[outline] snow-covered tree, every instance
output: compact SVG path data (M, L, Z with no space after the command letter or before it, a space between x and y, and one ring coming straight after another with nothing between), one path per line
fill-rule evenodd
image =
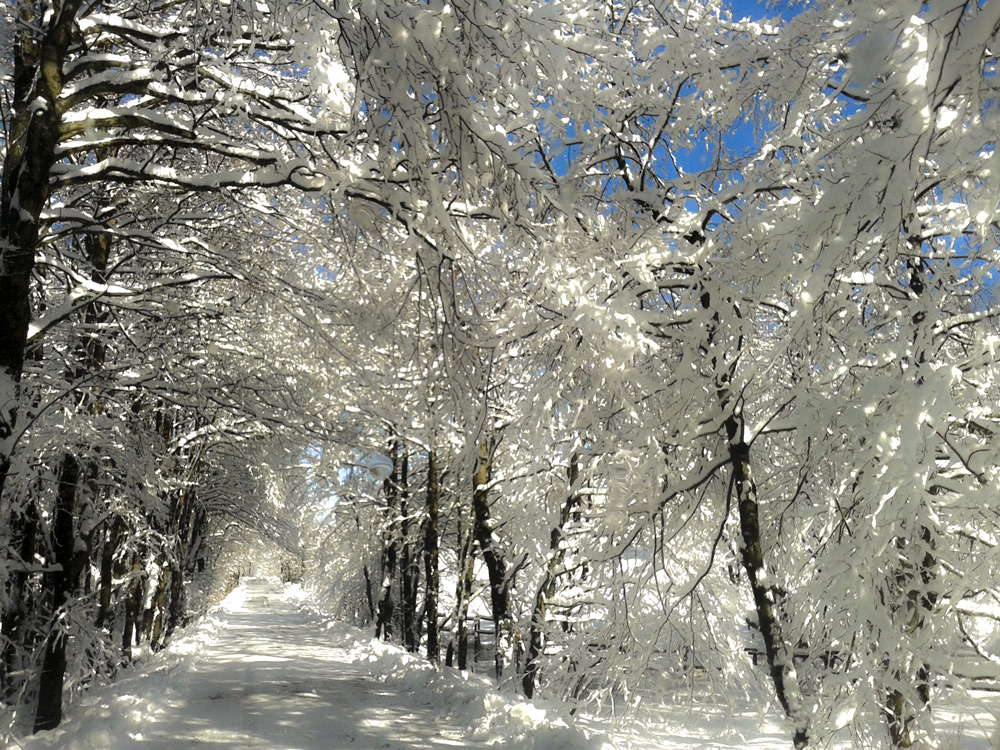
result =
M795 746L826 736L850 713L866 743L906 747L932 742L936 678L957 679L948 653L962 641L990 660L981 638L998 532L989 495L997 460L994 369L996 256L995 49L1000 13L992 4L815 2L780 22L735 21L720 3L643 0L619 4L522 2L190 3L16 3L5 7L11 27L0 238L0 506L4 519L3 697L12 699L25 666L44 672L39 729L57 724L69 633L125 631L160 643L182 617L183 581L228 519L297 546L281 518L295 513L313 532L311 557L343 586L349 611L410 648L463 663L471 599L495 621L497 678L576 699L639 686L649 660L725 665L726 680L769 691L786 714ZM275 487L295 487L296 502L275 502Z

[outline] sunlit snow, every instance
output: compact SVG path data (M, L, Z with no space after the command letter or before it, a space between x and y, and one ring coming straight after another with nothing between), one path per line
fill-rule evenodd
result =
M506 748L518 750L690 750L769 749L789 746L785 726L772 709L762 711L734 695L726 706L701 699L697 683L673 684L666 674L650 681L651 695L639 705L608 706L603 714L570 714L565 706L524 700L478 675L432 667L423 659L371 638L371 634L324 616L298 586L283 586L274 579L247 579L224 603L166 650L109 686L92 690L68 710L68 717L59 729L20 739L10 746L30 750L109 750L212 747L221 750L424 750ZM943 704L937 715L944 737L959 738L962 750L985 750L996 719L981 707L977 713L954 700ZM846 732L829 747L842 750L852 746Z

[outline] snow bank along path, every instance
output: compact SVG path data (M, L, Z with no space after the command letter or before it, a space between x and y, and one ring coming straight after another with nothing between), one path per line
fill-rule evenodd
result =
M650 703L629 726L613 727L605 720L579 715L574 728L562 716L565 707L535 703L496 690L487 678L430 667L423 659L371 638L371 633L331 620L315 610L297 587L286 588L267 579L248 579L217 609L160 653L122 674L114 685L94 689L68 707L66 720L59 729L8 743L10 750L327 750L477 750L484 747L529 750L771 750L790 747L786 725L776 713L735 698L727 705L701 700L696 693L680 703ZM936 716L944 737L943 750L985 750L1000 746L987 739L997 722L983 707L964 706L952 698L938 706ZM849 750L850 738L844 735L832 743L829 750ZM590 737L580 727L592 727Z
M534 705L494 693L482 679L430 668L419 659L372 640L360 630L321 618L292 590L265 579L251 579L233 593L213 615L143 667L123 674L115 685L93 690L68 709L66 720L59 729L10 743L10 748L65 750L169 749L256 750L444 750L505 747L538 750L598 750L602 745Z

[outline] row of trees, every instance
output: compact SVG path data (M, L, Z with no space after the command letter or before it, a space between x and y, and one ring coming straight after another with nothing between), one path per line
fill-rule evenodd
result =
M0 240L0 488L5 702L35 708L36 729L57 725L65 681L118 665L139 633L160 645L183 616L184 581L214 558L231 523L294 543L289 518L317 527L309 495L335 485L338 500L316 532L316 559L339 560L343 599L385 636L457 664L467 663L466 612L484 601L497 630L497 677L569 697L600 696L637 680L651 660L726 664L729 688L766 690L785 711L796 746L824 737L849 713L863 742L904 747L932 741L935 686L956 680L951 653L963 647L991 660L981 625L990 613L996 528L994 482L995 57L1000 11L988 4L900 2L886 8L819 2L783 23L735 21L717 1L541 2L115 2L21 1L8 5ZM757 636L766 668L756 671L743 650Z
M313 126L317 117L276 84L303 53L285 39L290 16L252 2L209 7L197 2L89 4L71 1L5 4L4 153L0 229L0 587L0 699L20 729L49 730L60 723L64 695L127 664L140 641L156 649L236 572L224 547L253 528L292 546L296 536L281 517L265 463L281 458L296 430L306 431L286 369L269 361L269 342L291 324L262 325L289 299L303 304L292 238L263 188L274 185L307 186L294 128Z
M431 660L461 655L469 596L494 617L500 645L496 673L531 692L599 696L626 684L637 689L651 660L723 665L725 690L766 689L788 717L792 742L801 747L850 724L863 746L929 746L934 740L933 702L946 686L960 685L967 654L990 663L997 521L994 499L996 191L994 157L996 7L913 2L882 8L822 2L780 24L734 23L720 7L676 3L570 4L557 19L534 7L517 17L500 3L487 18L457 3L369 19L370 58L408 70L407 87L361 89L368 111L382 111L405 197L355 221L362 234L348 262L371 272L335 274L329 288L359 307L336 310L338 369L352 397L344 419L357 425L341 455L333 564L349 605L384 635L417 649L422 626ZM343 468L378 456L393 469L375 481ZM437 557L442 578L419 575L423 555ZM489 36L501 28L517 45ZM490 117L495 135L475 128ZM395 58L377 43L392 39ZM474 61L456 72L454 57ZM755 670L747 648L763 657Z

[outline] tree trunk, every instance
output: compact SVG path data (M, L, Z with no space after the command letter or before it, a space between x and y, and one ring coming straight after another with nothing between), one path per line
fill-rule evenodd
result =
M428 456L428 480L426 498L426 518L424 524L424 547L425 583L426 587L425 604L427 643L427 658L433 664L439 664L439 654L438 596L440 583L438 522L439 506L439 481L436 452L432 448Z
M132 659L132 648L138 629L138 620L143 598L143 581L140 572L141 557L137 551L133 556L132 575L133 579L127 590L127 594L125 598L125 611L121 647L123 665L128 665Z
M365 622L369 623L375 620L377 611L373 595L373 589L371 576L369 566L367 560L363 564L363 575L365 583L365 595L369 619ZM355 505L355 516L356 528L360 536L362 531L360 515Z
M401 583L400 603L403 643L407 651L416 652L419 646L417 615L418 572L419 559L414 550L408 506L409 496L408 486L409 472L408 452L404 449L401 455L400 464L399 513L400 519L399 562Z
M30 318L30 278L39 239L41 213L50 196L49 175L60 135L61 107L58 101L63 89L62 67L72 41L76 15L83 0L66 0L55 7L51 18L38 18L40 6L27 2L17 2L18 28L14 35L13 110L7 135L0 202L0 497L3 492L16 439L21 384Z
M793 743L797 749L809 744L809 715L803 706L793 660L794 652L785 641L777 606L781 599L779 588L773 583L764 560L760 531L759 510L756 486L751 473L750 446L746 441L740 403L735 399L731 389L733 376L743 345L742 335L738 334L735 354L728 363L711 354L722 322L719 310L713 308L710 291L703 288L700 298L701 307L711 314L704 353L711 356L717 402L720 410L726 416L724 424L732 474L731 491L737 499L741 538L741 561L746 572L764 645L767 662L776 697L793 726ZM739 309L734 305L733 312L736 319L741 318Z
M16 511L11 513L11 547L16 551L15 568L10 575L7 588L7 606L3 614L2 633L4 645L3 652L2 675L0 679L0 701L6 702L11 699L17 688L13 675L22 668L21 657L26 635L23 630L27 616L31 610L29 568L35 563L40 519L35 501L27 499L23 512Z
M938 595L932 588L936 575L934 571L936 564L933 533L929 526L921 523L916 540L897 539L896 544L902 563L895 575L895 586L902 598L897 615L902 638L908 642L926 627L927 617L937 607ZM892 746L896 748L910 748L916 744L918 719L921 713L930 709L931 673L927 661L919 661L909 670L896 669L893 673L893 684L914 684L915 702L896 687L886 688L886 720Z
M143 614L143 632L151 650L156 651L161 650L164 644L165 618L167 607L167 598L172 572L170 567L160 567L155 582L151 582L153 592L149 598L149 606ZM162 562L162 557L158 557L158 562Z
M458 576L456 584L455 626L447 654L447 666L452 666L455 659L459 670L467 670L468 660L469 631L467 623L468 619L468 609L471 598L474 579L474 537L472 528L463 531L461 506L457 510L457 537L459 542L457 568Z
M574 452L567 470L568 488L568 495L561 509L558 523L550 531L550 551L543 580L536 595L532 615L522 681L523 691L526 697L532 698L534 694L544 638L544 627L549 601L555 594L558 577L561 572L565 551L561 544L566 524L573 518L581 500L576 487L579 476L579 454Z
M171 566L170 573L170 582L167 594L167 604L165 614L165 622L162 642L164 646L168 644L175 630L183 623L185 611L185 598L184 575L182 567L179 563Z
M393 583L396 573L396 568L398 537L398 523L395 517L397 511L399 483L399 452L397 439L393 437L390 444L390 456L392 463L392 472L382 485L386 500L386 527L383 533L382 580L377 611L376 638L391 639L394 608L392 592Z
M475 475L473 498L474 534L487 568L490 586L491 604L496 643L495 664L495 674L498 682L502 679L505 653L514 648L516 635L511 621L509 592L512 582L509 575L507 561L494 536L494 524L490 512L488 485L491 477L492 460L496 447L496 440L488 439L481 443Z
M88 549L81 536L77 521L81 464L72 454L66 453L63 458L58 477L57 503L53 517L52 546L56 571L46 574L43 580L44 593L51 601L51 620L42 663L34 731L53 729L62 721L62 696L66 665L67 634L62 627L65 606L78 586L80 577L89 559Z
M933 587L936 576L935 538L936 534L931 525L936 514L924 504L925 517L918 522L916 534L909 539L901 537L896 540L896 547L899 552L900 566L894 577L894 586L901 602L896 617L902 637L907 643L926 627L927 619L937 606L939 596ZM919 660L907 669L895 669L892 674L892 684L911 684L915 686L915 702L896 687L886 687L886 720L891 743L894 748L910 748L915 744L919 714L930 711L931 689L931 671L926 661ZM922 371L926 361L925 329L928 324L923 310L919 310L909 317L913 330L913 354L912 363L915 384L919 387L924 383L925 375ZM924 260L919 257L920 246L913 248L919 258L907 262L909 287L918 301L926 293L928 269Z
M163 645L167 644L176 628L182 623L185 612L185 591L184 582L189 556L189 546L193 538L193 526L195 519L194 507L197 500L196 486L189 486L178 493L172 508L173 521L171 531L173 542L173 554L167 562L170 579L166 594L162 640ZM198 475L205 449L199 446L193 449L188 457L190 462L188 474L195 477Z
M120 517L116 517L108 526L101 554L99 590L99 606L95 624L97 628L102 628L109 624L109 618L111 611L114 575L114 556L124 535L124 523Z
M96 527L86 528L88 516L93 516L98 499L100 466L95 458L78 456L74 451L83 449L70 446L63 457L59 473L56 507L53 514L52 543L55 564L61 568L60 572L47 575L43 580L44 595L52 601L52 617L42 665L35 725L35 731L51 729L60 724L63 684L65 675L67 638L60 624L64 614L63 609L81 585L81 578L87 570ZM65 376L71 388L76 387L81 378L101 370L106 356L99 329L103 314L96 302L89 302L84 313L84 333L75 343L72 362ZM105 282L111 243L109 234L87 234L82 239L82 249L91 266L91 278L96 284ZM97 396L85 388L74 392L74 408L77 413L99 414L100 406Z
M778 700L786 714L793 721L793 741L796 748L805 747L809 741L809 716L802 704L793 663L794 654L784 637L776 606L781 600L781 592L773 582L764 564L756 486L751 473L749 444L745 440L743 423L736 417L731 415L725 422L732 468L732 490L737 498L741 537L741 556L753 597L760 632L764 642L768 667Z

